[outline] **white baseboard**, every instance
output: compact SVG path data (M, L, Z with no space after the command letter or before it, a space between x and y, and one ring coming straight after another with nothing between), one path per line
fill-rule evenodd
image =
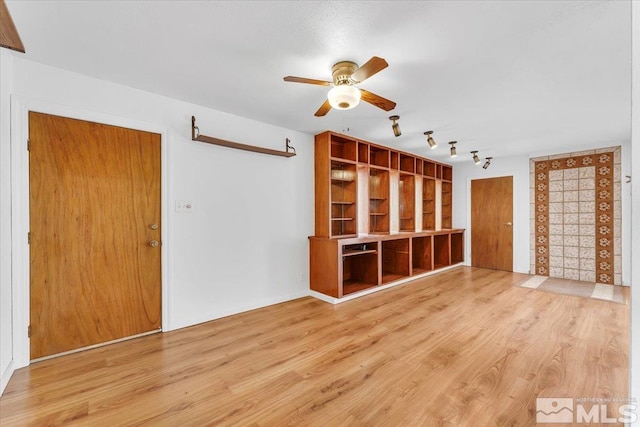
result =
M309 289L309 296L313 297L332 304L337 304L377 292L396 286L442 272L465 265L464 263L459 263L454 265L437 269L433 271L427 272L417 275L408 277L383 285L377 286L352 294L339 298L335 298Z
M0 396L2 395L11 377L15 370L14 368L14 364L13 360L11 360L4 372L3 371L2 376L0 380Z

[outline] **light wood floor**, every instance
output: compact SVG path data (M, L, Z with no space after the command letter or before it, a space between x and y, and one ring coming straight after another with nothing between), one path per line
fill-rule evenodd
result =
M335 306L308 297L177 331L142 338L38 363L16 371L0 401L0 425L31 425L149 425L160 426L239 425L397 426L534 425L536 397L628 397L628 357L629 313L627 305L541 292L511 286L525 275L462 267Z

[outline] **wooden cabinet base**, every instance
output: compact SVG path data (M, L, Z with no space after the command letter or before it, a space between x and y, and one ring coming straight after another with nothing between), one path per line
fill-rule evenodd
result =
M310 281L311 295L328 302L335 303L348 300L410 281L460 265L464 260L464 229L448 229L446 230L411 233L399 233L361 236L352 238L336 239L314 236L310 237Z

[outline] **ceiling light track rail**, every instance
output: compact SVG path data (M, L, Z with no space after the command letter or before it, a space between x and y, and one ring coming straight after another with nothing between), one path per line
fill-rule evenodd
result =
M273 155L283 157L292 157L296 155L295 149L292 145L291 147L289 138L286 138L286 142L285 151L276 150L267 148L244 144L221 139L209 136L201 135L199 129L195 123L196 121L195 116L192 116L192 140L236 149L264 154Z

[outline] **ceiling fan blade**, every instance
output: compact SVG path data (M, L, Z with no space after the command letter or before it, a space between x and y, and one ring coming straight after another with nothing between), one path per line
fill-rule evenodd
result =
M317 117L321 117L326 115L331 109L332 108L328 100L328 98L316 112L314 115Z
M388 67L388 63L382 58L374 56L367 62L361 67L352 74L351 78L358 82L362 82L372 76L384 69Z
M284 81L289 82L303 83L310 84L325 86L329 86L333 83L325 81L324 81L305 78L292 76L287 76L283 78Z
M360 89L362 95L361 99L373 105L386 111L394 110L396 103L380 96L367 91L363 89Z

